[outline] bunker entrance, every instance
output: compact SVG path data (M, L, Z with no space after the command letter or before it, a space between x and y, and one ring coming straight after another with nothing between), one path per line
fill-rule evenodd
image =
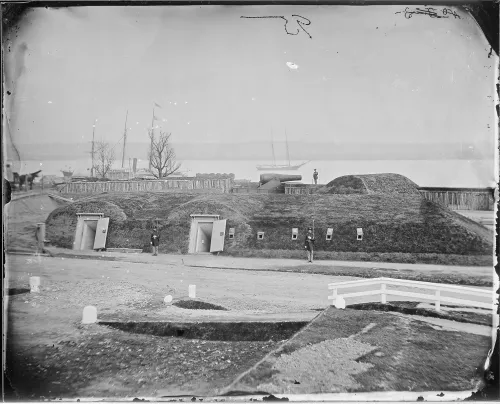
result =
M196 244L195 248L197 253L204 252L210 252L210 247L212 236L213 222L209 223L202 222L197 224L197 231Z
M201 254L206 253L216 253L223 251L226 225L226 220L220 220L219 215L195 215L191 215L192 220L191 225L189 249L189 253Z
M102 213L77 213L78 220L75 232L75 239L73 249L78 250L95 250L104 249L105 247L109 222L109 218L104 218Z

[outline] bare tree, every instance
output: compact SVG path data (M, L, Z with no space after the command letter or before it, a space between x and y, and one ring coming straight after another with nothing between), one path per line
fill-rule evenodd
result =
M94 170L97 176L104 179L111 168L114 162L115 158L115 154L113 149L108 143L100 141L95 143L95 159Z
M175 172L180 168L181 164L176 162L176 157L175 152L170 142L171 133L161 132L158 139L155 138L154 134L151 130L149 133L151 141L151 149L149 153L149 158L151 162L152 174L157 178L163 178Z

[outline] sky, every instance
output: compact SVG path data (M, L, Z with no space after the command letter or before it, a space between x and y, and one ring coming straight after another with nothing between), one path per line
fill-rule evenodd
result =
M290 141L353 143L442 143L457 141L482 142L495 140L495 67L498 62L480 29L470 16L455 9L460 18L431 18L425 15L414 15L408 19L401 12L404 6L156 6L104 7L42 8L32 9L19 24L19 29L6 38L5 69L6 90L10 91L6 105L12 136L22 153L23 144L50 144L73 143L78 147L88 147L95 128L95 137L113 144L122 141L127 111L128 142L148 142L147 128L151 127L155 102L155 125L172 134L173 142L241 143L284 139L285 133ZM282 18L242 18L240 17L283 16L289 20L286 27Z

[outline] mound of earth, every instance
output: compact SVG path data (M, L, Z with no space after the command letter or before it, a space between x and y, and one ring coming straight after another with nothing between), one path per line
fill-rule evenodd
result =
M350 175L339 177L330 182L326 186L326 192L332 194L368 194L372 193L393 194L408 194L419 195L418 185L406 177L398 174L387 173L385 174L376 174L354 175Z
M227 311L228 309L218 305L201 301L195 300L181 300L171 304L177 307L185 309L198 310L218 310Z
M117 228L126 221L127 217L123 210L115 204L101 200L88 200L79 202L72 203L54 210L50 213L46 220L46 238L54 245L66 248L72 248L77 224L77 213L103 213L105 217L110 217L108 233L112 233Z
M218 215L227 221L223 254L243 255L261 251L304 251L302 243L307 229L314 222L317 252L440 254L491 256L493 245L492 235L482 226L442 206L427 200L421 196L414 183L402 176L390 175L344 176L337 180L358 193L299 195L273 194L190 194L186 193L104 194L97 196L86 204L101 202L114 209L116 219L111 217L106 247L148 249L152 227L158 226L161 236L160 253L187 253L190 242L192 215L199 214ZM47 229L58 229L63 246L71 245L76 217L70 219L68 210L58 219L62 211L58 208L47 220ZM91 210L85 206L79 212L90 212L103 211L103 205ZM395 192L382 192L390 184L398 184ZM363 228L363 240L357 240L357 228ZM298 228L298 238L292 238L292 228ZM326 239L327 228L333 230L331 239ZM234 237L229 239L229 228L234 228ZM257 238L258 231L265 233L262 239ZM51 236L50 241L57 239Z

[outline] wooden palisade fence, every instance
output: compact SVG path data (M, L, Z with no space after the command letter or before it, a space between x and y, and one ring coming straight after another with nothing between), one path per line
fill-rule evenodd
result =
M493 190L488 188L481 189L467 188L460 189L458 188L423 188L419 188L422 195L427 199L433 202L438 203L454 210L475 210L490 211L494 210L494 202Z
M196 191L208 192L229 193L231 188L231 179L227 178L209 179L190 178L188 179L175 179L153 180L131 181L113 181L91 182L74 182L58 185L58 192L65 194L81 194L111 192L198 192Z

